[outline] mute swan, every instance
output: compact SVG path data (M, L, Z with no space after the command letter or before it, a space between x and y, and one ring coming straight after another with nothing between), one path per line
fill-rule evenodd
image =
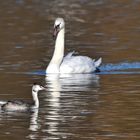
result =
M53 73L91 73L96 71L99 70L98 68L100 65L102 61L102 58L100 58L96 61L86 56L73 56L73 52L68 53L64 58L64 45L65 27L65 23L63 18L58 18L55 20L54 27L54 31L53 35L56 39L55 44L55 48L52 59L51 60L46 70L46 74Z
M21 100L13 100L5 102L2 106L1 104L1 109L5 111L27 111L31 109L38 108L39 106L38 93L40 90L44 90L45 88L43 86L37 85L35 82L32 88L32 92L33 102L30 104L25 102Z

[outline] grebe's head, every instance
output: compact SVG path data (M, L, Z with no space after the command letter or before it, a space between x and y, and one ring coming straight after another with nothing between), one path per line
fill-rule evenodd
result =
M32 87L32 91L35 92L39 92L37 91L43 90L46 88L42 86L37 84L38 83L34 83Z
M65 27L65 23L63 18L58 18L55 20L54 27L53 37L56 38L58 33L59 33L59 31Z

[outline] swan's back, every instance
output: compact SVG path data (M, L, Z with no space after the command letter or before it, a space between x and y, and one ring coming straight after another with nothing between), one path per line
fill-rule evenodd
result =
M60 69L60 73L90 73L95 71L96 69L95 61L90 58L86 56L75 56L71 55L74 53L69 53L68 55L64 57L63 62L61 64Z

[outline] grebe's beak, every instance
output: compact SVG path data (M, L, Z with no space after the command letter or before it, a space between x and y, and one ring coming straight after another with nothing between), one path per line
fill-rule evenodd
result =
M40 86L41 90L46 90L46 87L45 87L41 85Z
M35 83L34 82L32 89L35 93L36 92L40 90L46 90L46 87L43 86L39 84Z

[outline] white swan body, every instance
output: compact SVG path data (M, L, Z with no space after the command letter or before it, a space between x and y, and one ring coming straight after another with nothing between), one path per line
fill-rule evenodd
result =
M33 102L30 104L25 102L21 100L12 100L5 102L7 101L1 102L1 110L6 111L29 111L30 109L34 109L39 107L38 93L40 90L44 90L45 88L39 85L35 84L34 84L32 88L32 90Z
M73 52L68 53L64 58L64 43L65 27L65 23L63 19L64 18L57 18L54 25L54 34L56 37L55 48L53 56L46 70L46 74L53 73L91 73L96 71L100 65L102 61L102 58L100 58L96 61L86 56L73 56L74 52Z

